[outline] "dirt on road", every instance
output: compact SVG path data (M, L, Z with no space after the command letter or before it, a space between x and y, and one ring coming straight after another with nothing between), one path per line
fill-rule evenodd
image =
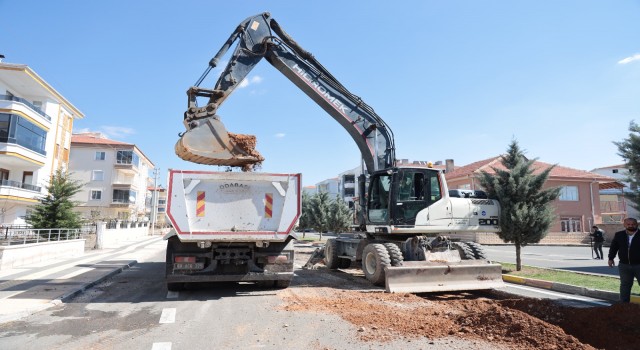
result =
M285 310L320 312L336 314L356 327L361 341L384 342L399 338L410 339L424 338L435 339L454 337L500 345L510 349L637 349L640 336L640 328L636 325L640 317L640 304L620 304L604 307L582 308L562 306L550 300L526 298L496 291L479 293L423 294L394 294L363 288L364 277L347 277L348 286L342 278L323 278L320 285L313 288L289 289L280 292ZM321 268L317 270L308 270L303 274L338 274L342 273Z

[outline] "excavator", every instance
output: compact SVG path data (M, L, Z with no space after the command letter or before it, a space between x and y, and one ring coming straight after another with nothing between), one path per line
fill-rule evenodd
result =
M361 152L364 170L358 181L359 197L356 232L343 234L328 240L323 248L316 251L308 263L307 268L322 260L329 269L347 268L359 262L366 278L375 285L385 286L387 291L417 293L489 289L503 287L500 265L487 260L486 253L481 245L471 241L464 242L462 237L474 236L478 232L498 232L500 204L480 191L462 190L448 190L443 171L427 166L397 166L393 132L373 108L348 90L307 51L294 41L268 13L262 13L243 20L214 57L194 86L188 89L188 108L184 115L185 132L181 134L174 150L181 159L195 163L243 168L247 172L265 159L255 149L255 136L229 133L216 112L225 100L261 60L265 59L304 92L346 130ZM237 41L234 51L213 89L200 88L200 84ZM198 98L208 99L208 104L198 107Z

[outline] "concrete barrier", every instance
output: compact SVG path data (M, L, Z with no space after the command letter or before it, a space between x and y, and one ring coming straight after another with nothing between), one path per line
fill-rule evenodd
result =
M84 251L85 239L77 239L73 240L56 241L5 246L0 246L0 270L13 268L28 264L37 263L44 261L61 257L71 257L83 255Z

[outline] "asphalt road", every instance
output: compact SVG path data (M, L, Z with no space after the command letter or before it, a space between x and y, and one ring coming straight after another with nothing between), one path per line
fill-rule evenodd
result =
M382 347L389 349L423 348L448 350L473 348L473 344L460 339L399 341L382 344L358 341L356 328L334 314L286 311L280 307L283 301L277 290L262 289L250 284L206 284L190 286L187 290L176 293L167 291L164 279L164 241L158 241L145 247L144 252L137 257L138 263L68 301L19 320L0 325L0 349L151 349L155 350L180 349L280 349L284 348L335 349L368 349ZM341 271L312 271L297 269L295 278L287 294L324 284L341 285L370 291L383 290L369 285L360 274ZM504 290L510 293L540 298L552 298L575 306L584 307L607 304L592 299L542 290L524 286L510 285ZM569 254L566 250L545 256L527 248L527 259L548 260L555 264ZM503 260L511 253L508 247L487 247L492 259ZM595 262L583 257L574 261L573 265L590 267ZM576 254L586 255L576 249Z

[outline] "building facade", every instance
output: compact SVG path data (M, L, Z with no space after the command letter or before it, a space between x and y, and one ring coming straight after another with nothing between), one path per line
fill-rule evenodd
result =
M76 209L86 219L92 221L100 220L149 221L151 215L147 202L149 187L153 185L153 180L150 176L150 172L154 167L153 163L148 159L136 145L112 140L98 133L85 133L72 135L69 168L72 178L85 184L80 192L75 195L73 200L79 203Z
M71 137L74 120L84 118L83 114L27 65L4 63L0 61L0 225L23 225L32 208L46 192L50 178L58 168L67 169L70 151Z
M560 197L552 203L556 218L549 232L572 233L585 233L590 231L592 225L603 224L603 218L599 193L601 186L616 184L615 179L595 173L556 165L552 170L544 186L545 188L554 187L561 187ZM449 189L461 189L482 190L477 177L483 170L491 173L495 172L491 168L504 169L501 163L501 157L498 156L460 167L451 172L445 173ZM551 166L551 164L535 161L531 167L535 169L534 173L538 173Z
M149 219L150 217L151 224L153 224L157 227L165 227L169 222L166 217L167 196L167 192L165 188L160 186L156 187L149 187L147 194L147 202L146 204L147 210L150 214Z
M622 220L626 217L640 218L639 213L624 197L624 193L633 190L627 180L629 172L625 164L621 164L593 169L591 172L614 178L618 182L622 184L622 187L606 186L601 187L599 194L601 202L601 209L603 213L603 223L622 223Z

